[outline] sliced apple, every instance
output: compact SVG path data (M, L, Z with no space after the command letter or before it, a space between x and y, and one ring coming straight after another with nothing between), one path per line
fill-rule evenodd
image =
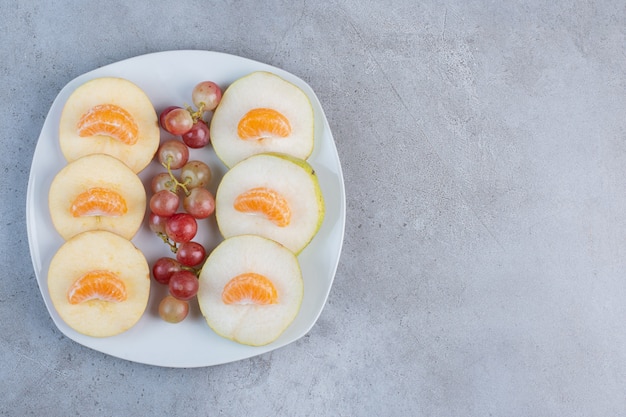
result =
M128 240L116 234L105 231L91 231L79 234L64 243L52 258L48 272L48 289L53 306L63 321L77 332L94 337L108 337L124 332L135 325L146 309L150 290L150 270L144 255Z
M136 173L145 168L152 159L159 145L160 133L156 112L148 96L138 86L126 79L111 77L104 77L91 80L78 87L70 96L63 107L59 128L59 141L61 150L69 163L83 156L96 153L105 153L120 159Z
M82 157L66 165L53 179L49 192L49 209L53 225L60 235L66 240L79 233L90 230L108 230L129 239L134 236L142 223L146 208L146 194L144 186L138 176L122 162L111 156L103 154L94 154Z

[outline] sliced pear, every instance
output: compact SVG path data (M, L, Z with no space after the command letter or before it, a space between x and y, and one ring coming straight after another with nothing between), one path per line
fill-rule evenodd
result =
M79 233L90 230L108 230L129 239L135 235L142 223L146 208L146 191L139 177L121 161L111 156L103 154L95 154L85 156L67 164L53 179L49 192L49 209L53 225L60 235L66 240Z
M256 235L243 235L226 239L215 248L207 259L199 276L199 290L197 296L200 308L209 326L219 335L239 343L256 346L269 344L279 337L295 318L300 308L303 296L303 282L300 267L296 256L288 249L276 242Z
M61 246L52 259L48 271L48 290L54 307L63 321L77 332L94 337L107 337L122 333L135 325L146 309L150 290L150 270L144 255L128 240L116 234L105 231L90 231L76 235Z
M297 86L274 74L262 71L258 71L238 79L225 90L220 103L213 115L210 126L211 142L216 153L226 166L230 167L249 156L260 153L277 152L288 154L303 159L308 158L312 152L314 144L314 116L310 100L303 90Z
M105 153L120 159L136 173L145 168L152 159L160 143L160 133L156 112L148 96L138 86L126 79L111 77L104 77L91 80L81 85L70 95L63 108L59 128L59 142L61 150L69 163L83 156L96 153Z
M320 228L324 217L324 202L318 180L311 166L304 160L281 154L258 154L241 161L225 174L218 187L216 195L216 208L215 213L219 230L225 238L245 234L256 234L277 241L297 254L305 248Z

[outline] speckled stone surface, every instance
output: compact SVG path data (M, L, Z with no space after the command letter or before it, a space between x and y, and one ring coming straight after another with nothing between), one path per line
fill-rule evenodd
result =
M213 2L191 1L167 3L143 1L8 1L0 2L0 136L2 143L0 283L0 416L226 415L267 416L626 416L626 7L620 1L449 1ZM313 330L297 342L262 356L210 368L172 369L127 362L86 348L61 335L47 314L30 261L25 219L25 194L33 151L49 106L66 82L89 70L136 55L176 49L200 49L226 52L278 66L304 79L317 92L334 134L343 169L347 198L347 221L342 256L327 304Z

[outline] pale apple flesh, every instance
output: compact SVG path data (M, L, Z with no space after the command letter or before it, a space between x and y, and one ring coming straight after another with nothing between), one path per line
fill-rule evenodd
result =
M89 231L77 235L64 243L54 255L49 266L47 282L50 298L61 319L71 328L82 334L95 337L109 337L125 332L137 323L145 311L148 301L150 289L150 270L145 257L130 241L116 234L105 231ZM122 282L126 292L125 300L117 302L94 299L76 304L71 303L68 298L68 292L79 279L91 271L110 271Z
M94 154L82 157L68 164L56 174L50 186L48 202L50 215L53 225L60 235L66 240L79 233L91 230L107 230L118 234L130 240L135 235L142 223L146 208L146 191L139 177L129 168L116 158L103 154ZM99 188L109 190L124 200L126 210L125 214L106 215L108 214L76 216L71 213L72 205L81 194L94 188Z
M100 153L111 155L122 161L137 174L150 163L159 145L160 139L160 132L156 112L148 96L137 85L126 79L111 77L103 77L88 81L74 90L68 98L63 108L59 124L59 143L62 152L68 163L86 155ZM104 135L97 135L86 137L80 135L78 127L80 119L98 105L110 104L117 106L129 113L138 130L138 136L136 142L132 144L127 144L115 138Z

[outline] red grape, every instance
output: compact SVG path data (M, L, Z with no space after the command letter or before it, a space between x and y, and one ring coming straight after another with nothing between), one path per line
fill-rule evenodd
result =
M202 263L206 254L204 247L200 244L196 242L191 241L187 242L181 243L178 247L176 254L176 259L182 264L190 267L194 267Z
M162 127L168 132L174 135L182 135L188 132L192 127L194 123L193 118L191 114L187 109L181 108L174 108L167 112L166 114L162 115Z
M153 195L150 200L149 205L152 212L159 216L164 217L169 217L173 215L177 210L180 203L180 199L178 195L170 191L166 190L161 190Z
M154 264L152 270L153 276L156 281L162 284L168 284L173 274L182 270L181 263L175 259L166 257L162 257L157 260Z
M180 172L180 178L182 182L186 184L187 188L203 187L208 185L212 177L212 173L210 167L202 161L193 160L187 162L182 168Z
M161 172L156 175L152 178L151 184L151 188L154 194L162 190L168 190L174 192L175 188L175 182L172 178L169 173L165 172Z
M188 195L183 198L183 206L186 212L190 214L197 219L203 219L209 217L215 211L215 200L213 195L207 188L193 188Z
M162 128L165 129L165 120L168 113L175 109L179 109L182 107L176 106L170 106L168 107L167 107L160 113L159 118L159 123Z
M189 148L185 144L178 140L172 139L161 144L157 152L157 156L160 163L164 165L169 164L170 169L178 169L184 166L188 162L189 154Z
M204 111L211 111L216 108L221 100L222 94L221 88L215 83L211 81L203 81L196 85L192 91L192 100L195 106L199 108L204 105Z
M199 285L198 279L194 273L186 270L182 270L173 274L169 281L169 291L172 296L180 300L188 300L194 297L197 293Z
M179 323L187 317L189 310L189 303L186 301L177 299L170 295L165 296L159 304L158 312L160 317L165 321L171 323Z
M165 226L166 233L174 242L181 243L191 241L196 234L197 230L197 221L191 214L185 213L176 213L167 219Z
M185 144L191 148L201 148L209 144L210 140L210 134L209 129L206 123L202 120L198 120L189 131L182 135L182 139Z
M149 218L149 226L152 231L156 233L161 233L165 234L166 232L165 227L165 223L167 218L159 216L154 213L150 213Z

